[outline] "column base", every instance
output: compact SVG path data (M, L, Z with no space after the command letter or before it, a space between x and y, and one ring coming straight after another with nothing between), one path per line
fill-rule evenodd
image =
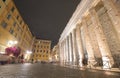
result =
M104 56L102 57L103 63L103 69L110 69L114 64L113 58L112 57Z
M88 59L88 63L87 67L91 67L89 68L95 67L95 66L97 63L94 58L90 58L92 59Z
M84 66L83 61L83 59L79 59L79 67L83 67Z

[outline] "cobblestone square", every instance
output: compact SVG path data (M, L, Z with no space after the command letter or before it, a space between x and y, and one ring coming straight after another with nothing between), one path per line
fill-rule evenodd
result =
M85 69L83 70L76 69L63 67L57 65L49 64L42 64L38 63L34 64L30 64L26 63L27 64L20 64L10 65L6 65L0 66L0 78L120 78L120 73L110 72L94 70Z

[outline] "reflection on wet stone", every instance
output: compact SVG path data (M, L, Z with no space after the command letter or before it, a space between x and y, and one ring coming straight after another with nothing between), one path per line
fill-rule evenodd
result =
M120 78L120 73L114 72L109 72L96 70L88 69L81 70L76 68L72 69L74 68L64 67L62 67L58 65L48 64L30 64L28 65L24 64L20 64L16 65L14 64L12 65L8 65L0 66L0 78Z
M34 77L30 76L32 77L28 76L0 76L0 78L36 78Z

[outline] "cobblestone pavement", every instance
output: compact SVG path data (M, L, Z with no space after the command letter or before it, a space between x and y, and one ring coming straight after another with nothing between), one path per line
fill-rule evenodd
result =
M68 68L62 67L56 65L48 64L16 64L14 65L6 65L0 66L0 78L120 78L120 73L115 72L101 71L94 70L84 69L80 70Z

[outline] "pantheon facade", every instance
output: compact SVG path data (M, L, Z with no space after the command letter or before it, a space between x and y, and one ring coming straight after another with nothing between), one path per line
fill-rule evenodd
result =
M86 65L89 66L101 66L110 68L113 67L118 67L120 63L119 64L120 60L120 0L81 0L75 11L67 24L60 37L59 42L60 60L60 64L63 65L69 65L73 66L76 65L81 67Z

